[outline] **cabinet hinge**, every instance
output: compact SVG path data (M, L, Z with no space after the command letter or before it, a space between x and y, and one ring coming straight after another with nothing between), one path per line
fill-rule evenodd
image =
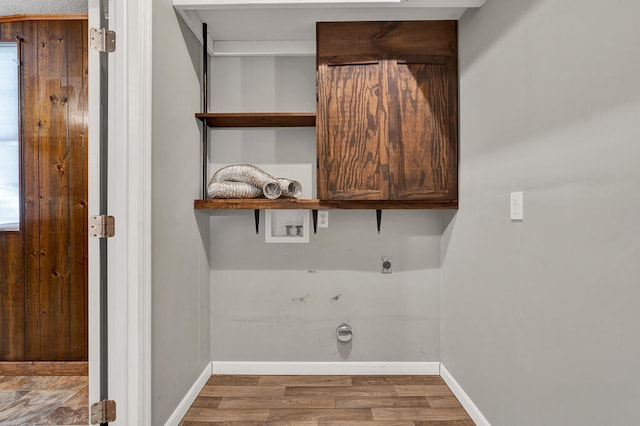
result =
M91 216L89 219L89 233L91 237L98 238L112 238L115 234L115 219L113 216L103 215L99 215L97 216Z
M115 422L116 418L116 405L115 401L111 400L102 400L91 405L90 415L91 424L100 424L104 423Z
M90 28L90 47L101 52L106 52L108 53L116 51L116 35L115 31L105 29L101 28Z

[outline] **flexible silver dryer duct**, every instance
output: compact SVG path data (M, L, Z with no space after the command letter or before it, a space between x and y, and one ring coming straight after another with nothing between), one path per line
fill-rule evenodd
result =
M282 192L282 196L290 198L299 198L302 193L302 188L301 184L297 181L292 180L285 178L277 178Z
M263 196L263 190L246 182L236 182L224 181L222 182L210 182L208 186L208 194L210 198L221 198L236 199L259 198Z
M218 170L211 178L208 185L208 195L212 198L258 198L264 195L267 199L276 199L282 195L287 197L296 198L300 196L302 188L299 182L283 178L277 179L255 166L248 164L239 164L224 167Z
M208 192L210 197L215 198L256 198L260 196L260 193L256 194L250 186L257 188L263 193L266 198L275 199L281 195L282 191L279 182L272 176L255 166L248 164L239 164L224 167L218 170L212 177L208 186ZM241 185L233 185L238 182Z

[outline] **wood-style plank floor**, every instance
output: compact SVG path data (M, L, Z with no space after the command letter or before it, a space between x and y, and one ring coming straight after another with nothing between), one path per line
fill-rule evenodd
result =
M440 376L266 376L212 375L181 422L181 426L229 426L236 425L259 426L367 426L474 426L473 422Z
M0 376L0 425L88 425L88 376Z

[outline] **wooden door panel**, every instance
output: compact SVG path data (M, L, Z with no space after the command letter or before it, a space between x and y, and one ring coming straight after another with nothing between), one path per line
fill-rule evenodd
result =
M53 20L49 21L27 21L16 23L0 23L0 36L8 32L22 36L21 149L23 198L21 231L17 233L0 233L0 246L2 350L0 361L79 361L87 359L87 141L86 94L87 60L87 20Z
M318 184L320 198L330 200L369 200L386 199L388 195L387 169L388 165L386 151L383 147L387 131L387 118L386 79L381 78L383 71L383 63L369 63L367 64L351 64L331 66L324 64L319 67L317 129L318 127L318 155L319 161Z
M82 136L77 136L69 139L74 153L71 157L70 180L81 180L83 183L82 187L76 186L69 192L70 250L68 285L69 285L69 351L67 356L73 359L85 359L88 349L88 291L87 287L88 267L88 243L87 239L88 229L87 180L80 177L87 176L87 154L86 139Z
M455 134L451 134L451 120L457 120L452 110L451 87L449 64L445 63L398 63L390 68L390 97L394 107L390 108L389 157L390 198L400 200L439 199L455 199L455 178L450 171L457 161Z
M39 110L40 102L40 94L39 87L41 83L40 72L38 62L38 37L39 25L37 21L23 22L24 30L22 35L24 39L22 52L23 56L22 75L23 94L22 103L22 132L24 211L23 235L25 248L24 257L25 300L24 347L24 360L40 360L40 302L39 281L41 252L40 247L40 212L39 169L37 165L40 157L39 130L42 123Z
M39 51L38 56L39 62L49 64L45 70L40 69L40 116L49 118L42 122L40 129L40 160L38 165L40 178L40 193L46 197L40 201L40 219L41 223L40 248L42 255L40 262L40 352L43 359L60 360L65 358L69 340L69 250L70 246L69 233L69 156L70 150L68 134L69 130L68 121L68 43L66 31L68 26L64 21L50 22L40 22L38 36Z
M23 258L24 246L23 234L22 230L18 232L0 232L0 310L3 310L0 314L0 360L17 361L24 359L24 348L25 336L24 332L25 310L24 304L25 292L25 282ZM13 22L0 24L0 40L7 41L14 41L16 35L22 34L23 30L22 23Z
M87 41L87 30L88 24L86 20L74 22L69 28L69 62L76 65L69 68L68 85L69 98L74 100L73 105L69 105L69 146L70 150L68 174L70 182L78 182L69 188L70 253L69 286L69 333L70 337L68 357L72 359L86 359L88 351L88 295L87 288L88 266L88 206L87 197L88 191L87 180L88 172L87 119L88 99L87 80L88 74Z
M21 233L0 234L1 266L1 276L0 283L2 291L2 325L0 354L1 360L15 361L24 359L24 327L25 315L24 300L25 296L23 254L23 242Z

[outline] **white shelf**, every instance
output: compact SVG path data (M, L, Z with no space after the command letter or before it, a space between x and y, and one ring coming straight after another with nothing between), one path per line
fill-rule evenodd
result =
M315 56L315 23L333 21L454 20L458 20L467 8L481 7L487 0L173 0L174 7L200 42L202 42L202 24L207 23L210 36L208 43L210 56Z

